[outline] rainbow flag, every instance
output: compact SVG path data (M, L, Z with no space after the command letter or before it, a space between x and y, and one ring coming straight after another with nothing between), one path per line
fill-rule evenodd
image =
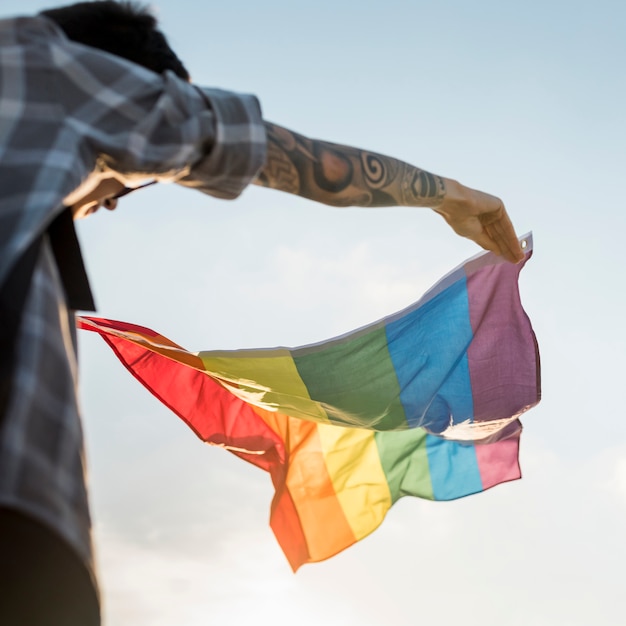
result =
M521 477L518 459L521 414L540 400L539 358L535 335L519 300L518 273L532 254L532 237L524 236L525 261L515 266L488 252L474 257L443 278L414 305L366 327L331 340L303 347L253 350L189 352L158 333L137 325L90 317L79 317L78 326L100 334L132 374L150 391L184 420L201 440L222 447L270 473L276 491L271 510L271 526L294 571L302 564L327 559L375 530L393 503L406 494L433 500L452 500Z

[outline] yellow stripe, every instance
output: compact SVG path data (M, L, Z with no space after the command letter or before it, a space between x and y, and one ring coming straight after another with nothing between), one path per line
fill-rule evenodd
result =
M378 527L392 504L391 495L379 456L373 432L354 428L343 428L335 426L319 424L318 429L326 464L338 499L357 540L362 539Z
M198 353L206 370L233 393L248 403L272 412L277 410L290 416L320 422L317 427L324 459L336 497L356 540L360 540L378 527L392 504L391 495L380 459L373 431L355 428L345 428L328 424L326 413L317 403L311 400L290 354L287 350L264 351L264 356L251 357L244 351L237 353ZM273 389L282 389L280 394ZM319 520L323 527L324 520Z
M232 393L247 403L271 411L278 411L293 417L327 423L329 418L318 403L311 400L306 387L300 377L289 351L285 350L264 351L264 356L249 357L245 351L221 356L217 353L201 352L198 356L202 359L205 369Z

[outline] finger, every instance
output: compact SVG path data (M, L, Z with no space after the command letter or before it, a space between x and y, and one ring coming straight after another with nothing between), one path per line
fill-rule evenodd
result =
M495 236L498 240L499 245L503 252L506 259L516 264L524 258L524 252L507 213L505 212L500 221L496 222L492 225Z
M525 257L511 223L509 221L495 222L486 227L490 237L495 240L502 253L502 255L506 260L515 263L520 261Z
M481 220L485 229L490 237L496 242L504 257L511 262L518 262L524 258L524 254L516 234L512 223L503 205L502 205L501 210L497 212L498 216L496 220L491 217L486 223Z

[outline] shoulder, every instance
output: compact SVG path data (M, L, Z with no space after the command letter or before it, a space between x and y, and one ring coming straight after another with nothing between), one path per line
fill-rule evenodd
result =
M20 44L22 45L42 43L62 42L67 40L64 34L58 26L52 21L42 16L19 16L0 20L0 45Z

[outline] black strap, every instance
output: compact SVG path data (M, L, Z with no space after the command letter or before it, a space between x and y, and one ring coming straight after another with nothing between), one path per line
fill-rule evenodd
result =
M67 302L68 308L75 310L95 311L95 303L90 287L75 229L71 211L67 208L51 223L48 229L49 240L59 271Z

